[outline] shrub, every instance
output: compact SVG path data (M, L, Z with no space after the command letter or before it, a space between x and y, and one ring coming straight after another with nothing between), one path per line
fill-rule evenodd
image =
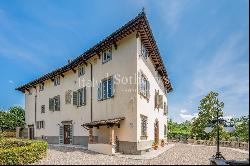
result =
M33 163L44 157L46 155L46 151L48 146L47 142L41 141L37 141L13 139L1 139L0 141L0 145L2 142L2 148L0 148L0 165L21 165ZM11 143L13 146L10 148Z
M23 146L30 145L32 141L28 140L14 139L9 139L3 138L5 139L1 139L0 142L0 149L7 149L17 147Z
M2 135L2 137L7 137L8 138L12 137L15 138L16 136L16 132L14 131L2 131L4 132L0 132L0 135Z

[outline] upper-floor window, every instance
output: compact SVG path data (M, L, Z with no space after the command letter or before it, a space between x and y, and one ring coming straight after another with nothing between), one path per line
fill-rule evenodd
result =
M56 76L54 79L54 84L55 86L60 85L60 76Z
M138 90L140 94L149 99L150 95L150 84L146 76L140 71L138 74L138 82L139 80L138 85Z
M45 105L41 105L41 113L45 113Z
M146 60L148 56L148 52L146 48L142 42L141 43L141 54Z
M85 105L86 105L86 87L79 89L78 90L73 92L73 105L75 105L79 107Z
M168 104L167 106L166 102L164 102L164 115L167 115L168 113Z
M163 109L163 95L161 95L159 94L159 90L155 90L155 108L160 109L160 108Z
M99 83L98 88L98 100L102 100L107 99L113 97L114 93L114 80L112 75L111 77L110 77L106 79L104 79Z
M85 67L86 66L82 65L78 67L78 75L79 77L85 74Z
M40 84L39 85L39 91L43 91L44 89L44 84L42 83Z
M60 111L60 95L56 96L52 98L49 99L49 110L52 111Z
M147 125L148 123L147 120L148 122L147 118L148 120L147 116L141 115L141 139L147 139Z
M102 63L105 63L111 60L112 58L112 48L110 48L102 52Z
M36 121L36 128L38 129L45 128L45 122L43 121Z
M65 93L65 104L71 104L72 92L72 90L67 90Z

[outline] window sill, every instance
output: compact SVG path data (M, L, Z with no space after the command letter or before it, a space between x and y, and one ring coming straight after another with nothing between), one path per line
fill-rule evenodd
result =
M98 100L98 101L102 101L114 98L114 96L111 96L111 97L103 99Z
M109 59L101 62L103 63L101 64L104 64L112 60L113 59Z
M148 97L142 93L140 92L139 91L139 95L145 99L149 102L149 97Z
M143 140L147 140L148 136L141 136L140 139Z
M85 104L81 105L78 105L77 108L87 105Z

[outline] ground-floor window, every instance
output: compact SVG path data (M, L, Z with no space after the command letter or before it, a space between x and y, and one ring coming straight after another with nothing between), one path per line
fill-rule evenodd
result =
M147 116L141 115L141 139L147 139L147 124L148 124L147 120Z
M36 124L36 128L38 129L45 128L45 122L43 121L37 121Z

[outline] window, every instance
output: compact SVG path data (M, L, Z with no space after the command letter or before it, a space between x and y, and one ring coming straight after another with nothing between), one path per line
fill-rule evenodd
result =
M107 79L102 80L100 84L99 82L98 89L98 100L103 100L108 99L113 97L114 93L114 85L113 76Z
M60 76L56 76L54 79L54 86L60 85Z
M41 113L45 113L45 105L41 105Z
M155 108L160 109L160 108L163 109L163 95L161 95L159 94L159 90L155 90Z
M147 139L147 117L143 115L141 115L141 139Z
M164 115L167 115L168 113L168 105L167 107L166 102L164 102Z
M102 62L103 64L111 60L112 58L112 48L108 49L104 51L103 50L102 57Z
M141 43L141 54L146 60L148 56L148 52L146 48L142 42Z
M148 99L150 98L150 84L146 76L141 72L139 72L138 77L139 82L138 84L139 88L139 92L140 94Z
M71 90L67 90L65 93L65 104L71 104L71 103L72 94L71 96L72 92Z
M78 90L73 92L73 105L75 105L79 107L85 105L86 105L86 87L79 89Z
M81 66L79 66L78 69L78 75L79 77L85 74L85 66L83 65Z
M39 91L43 91L44 89L44 84L42 83L43 84L39 84Z
M49 110L52 111L60 111L60 95L56 96L54 98L50 98L49 101Z
M164 137L168 136L167 135L167 127L168 126L164 125Z
M39 129L45 128L45 122L43 121L37 121L36 124L36 128Z

